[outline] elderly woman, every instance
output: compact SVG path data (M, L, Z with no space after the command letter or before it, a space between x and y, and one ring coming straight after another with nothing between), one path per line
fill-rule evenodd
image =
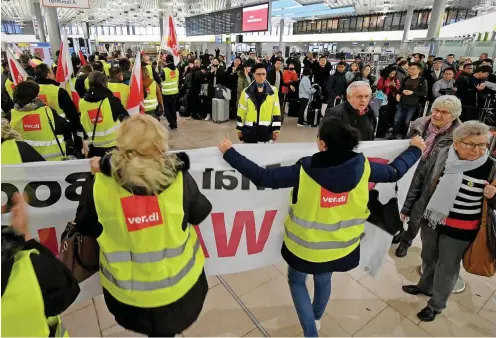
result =
M462 124L458 118L461 113L461 102L456 96L450 95L446 95L436 99L433 103L430 116L422 117L412 122L407 137L421 136L426 141L426 146L416 171L416 175L423 170L423 166L430 157L436 157L441 149L450 147L453 142L453 131ZM408 250L419 231L419 224L425 205L420 201L407 199L403 207L402 213L409 216L408 229L393 240L393 242L401 242L396 251L396 257L403 257L407 255ZM416 194L415 187L411 186L410 189L412 196Z
M374 140L374 133L377 122L376 118L372 110L369 106L369 102L371 98L372 92L371 88L368 82L358 81L350 84L346 91L347 97L347 101L333 107L328 106L325 113L325 117L336 117L360 131L362 141Z
M192 224L199 224L209 215L212 208L211 204L199 190L195 181L189 173L189 159L185 153L168 153L167 131L161 123L149 115L136 114L123 122L117 132L116 149L104 157L98 166L98 157L92 159L92 172L97 174L84 183L74 225L81 234L96 238L100 247L100 280L105 301L109 310L115 317L116 322L127 329L150 336L172 337L188 328L197 318L203 306L208 289L208 283L203 269L205 259Z
M413 179L407 200L417 200L424 211L421 218L422 260L423 275L417 285L404 285L402 291L414 295L423 294L430 297L427 306L416 315L422 321L432 321L445 308L459 275L460 263L464 253L478 234L482 211L483 198L488 198L492 204L496 188L488 184L490 173L493 165L487 147L489 140L489 127L477 121L467 121L453 131L453 145L443 149L435 156L430 156L420 172Z

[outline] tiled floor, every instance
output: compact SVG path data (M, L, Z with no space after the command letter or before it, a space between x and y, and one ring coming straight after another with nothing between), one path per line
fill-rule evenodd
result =
M407 257L399 259L394 256L394 245L379 274L374 279L358 269L345 273L335 273L332 282L332 296L322 320L321 336L409 336L413 337L428 336L496 336L496 277L489 279L462 273L463 278L468 282L465 292L451 296L447 309L431 323L420 323L415 314L427 303L427 298L422 296L411 296L401 292L401 285L418 281L416 269L420 262L420 240L417 238ZM274 336L303 336L291 298L286 280L286 263L237 274L221 276L269 335ZM208 278L210 290L202 313L195 324L182 334L186 336L235 336L258 337L263 334L220 280L214 276ZM140 336L119 326L108 311L102 295L71 307L63 314L63 321L72 336ZM170 133L170 147L174 150L215 146L219 140L228 135L234 141L236 137L233 121L218 125L203 121L179 120L179 130ZM295 119L287 118L283 126L280 142L302 142L315 140L316 129L297 127ZM313 283L309 282L309 290L313 293Z

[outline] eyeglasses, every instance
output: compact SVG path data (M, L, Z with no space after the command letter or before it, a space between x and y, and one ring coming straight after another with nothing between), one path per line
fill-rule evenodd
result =
M482 143L478 144L462 142L463 141L457 141L462 144L463 144L464 147L468 149L472 150L476 148L477 148L480 150L486 150L488 146L488 144L486 143Z
M432 114L436 113L440 114L444 117L446 117L452 114L449 112L440 110L436 108L432 108Z
M256 76L265 76L268 74L266 73L255 73Z

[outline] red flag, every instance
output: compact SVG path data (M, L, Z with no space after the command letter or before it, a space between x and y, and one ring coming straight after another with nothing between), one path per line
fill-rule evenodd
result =
M15 53L18 57L23 54L23 52L18 46L16 43L13 43L12 46L13 48Z
M138 52L135 57L135 61L130 81L130 92L128 102L126 107L130 115L139 113L144 115L144 95L142 83L141 60L141 52Z
M86 59L85 59L83 54L81 50L79 50L79 56L81 63L82 67L83 66L87 64Z
M10 71L12 78L14 84L17 85L19 82L24 81L27 79L28 75L24 69L19 63L8 49L7 48L6 53L7 57Z
M56 75L55 80L60 83L60 87L66 89L78 109L79 109L79 102L80 98L77 92L74 87L74 84L71 80L74 71L73 70L72 62L69 54L68 45L67 34L65 30L64 31L61 43Z
M169 16L168 36L166 50L172 54L174 58L174 64L178 65L179 61L179 51L177 38L174 24L172 16Z
M57 70L55 78L56 81L62 84L66 82L66 73L64 55L64 49L66 48L65 41L62 41L60 45L60 51L58 60L57 65Z

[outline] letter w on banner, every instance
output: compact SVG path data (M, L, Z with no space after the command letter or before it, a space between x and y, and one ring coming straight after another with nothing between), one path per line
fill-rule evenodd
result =
M10 71L14 85L17 85L19 82L24 81L27 79L28 75L27 73L17 60L15 58L11 52L7 49L6 52L7 57Z
M128 101L127 106L127 110L130 115L135 114L144 114L144 93L142 83L141 57L141 50L136 55L133 70L131 75L130 88L130 92Z
M56 81L60 83L60 87L65 89L68 92L79 111L79 103L80 97L75 89L74 84L71 80L71 78L74 72L71 59L69 53L69 48L67 36L67 33L64 29L60 48L60 52L57 66Z

